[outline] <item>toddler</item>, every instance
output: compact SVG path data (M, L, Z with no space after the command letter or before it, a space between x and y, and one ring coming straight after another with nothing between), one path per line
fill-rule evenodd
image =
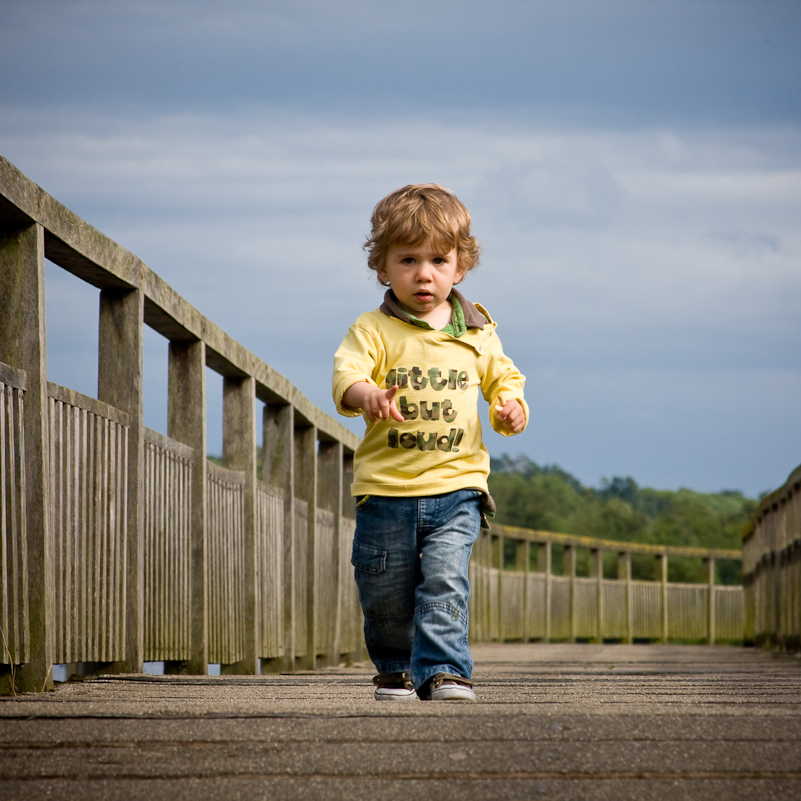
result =
M470 213L450 191L436 184L410 185L389 194L374 207L367 262L387 289L381 308L358 317L335 354L333 393L338 412L347 416L365 415L366 433L355 454L352 493L356 499L356 526L352 556L363 614L366 646L379 675L374 678L376 699L475 700L471 679L473 664L468 644L469 556L481 527L495 510L487 486L490 458L483 444L478 409L478 390L489 403L491 427L505 436L520 433L527 425L528 409L523 398L524 377L504 353L493 321L483 307L472 303L454 288L478 264L479 244L470 233Z

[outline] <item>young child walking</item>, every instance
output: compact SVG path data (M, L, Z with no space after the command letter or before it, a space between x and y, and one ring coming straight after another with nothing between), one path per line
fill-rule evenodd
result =
M495 509L487 487L490 458L483 444L478 409L478 391L488 401L491 426L502 435L517 434L527 426L528 410L523 397L524 377L504 353L492 319L484 308L467 300L454 288L479 261L479 244L471 234L469 212L450 191L436 184L410 185L389 194L374 207L367 263L387 289L381 308L361 315L350 328L334 357L333 395L339 413L348 416L365 415L367 431L355 454L352 493L356 499L356 526L352 556L363 614L366 646L379 675L374 678L376 699L475 700L471 679L473 664L468 644L469 556L480 529Z

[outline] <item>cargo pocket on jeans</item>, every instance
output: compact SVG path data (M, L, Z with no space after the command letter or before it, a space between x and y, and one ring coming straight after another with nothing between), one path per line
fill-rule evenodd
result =
M386 565L387 551L372 548L360 545L354 542L352 552L351 563L356 569L375 574L385 573Z

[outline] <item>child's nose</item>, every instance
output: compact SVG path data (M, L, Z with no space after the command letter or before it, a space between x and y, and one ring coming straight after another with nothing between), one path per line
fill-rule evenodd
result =
M420 262L418 270L418 280L429 280L433 272L433 265L428 262Z

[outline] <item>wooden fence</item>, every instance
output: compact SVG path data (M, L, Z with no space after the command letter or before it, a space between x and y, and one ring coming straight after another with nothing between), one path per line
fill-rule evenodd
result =
M363 654L360 608L349 561L354 522L349 490L358 438L309 402L295 387L200 314L141 261L69 211L0 157L0 654L0 690L41 690L51 685L53 664L81 664L88 670L140 672L147 661L165 662L165 670L206 673L211 662L229 674L310 668ZM472 567L472 639L739 639L742 631L742 589L714 586L714 558L739 558L739 552L703 552L609 543L495 526L478 541ZM97 399L47 382L44 293L45 258L99 289L99 346ZM142 415L143 331L146 324L168 340L168 422L166 435L145 428ZM223 466L206 459L206 368L223 376ZM667 558L672 554L707 559L709 580L703 585L675 585L667 582ZM657 581L631 581L631 553L654 555L659 569ZM576 576L575 555L583 547L594 553L592 578ZM569 570L562 576L551 575L551 546L564 547ZM620 577L603 576L603 552L619 553ZM516 565L504 567L504 539L515 541ZM262 441L256 442L256 413L262 414ZM537 548L539 567L531 570L531 547Z
M742 640L744 615L742 586L720 586L715 581L717 560L741 561L741 551L643 545L634 543L606 541L555 533L532 531L494 524L478 541L471 564L471 627L474 640L617 641L621 642L682 640L712 643ZM701 585L668 581L669 559L702 560L706 579ZM653 560L654 574L650 580L632 579L632 558L635 554ZM588 576L577 575L578 554L583 550L588 558ZM554 575L553 556L555 547L561 550L562 574ZM611 577L604 568L606 553L613 556L615 571ZM510 551L513 555L512 564L507 564Z
M746 639L762 645L796 651L801 650L801 466L798 466L782 487L763 499L759 507L753 524L745 535L743 546L743 579L747 613L745 624Z
M349 575L349 546L354 524L348 489L358 437L310 403L295 387L196 311L135 256L90 227L0 157L0 635L0 682L6 688L41 689L52 684L52 665L79 663L92 670L141 671L145 661L164 661L167 670L206 673L210 662L226 672L256 673L261 669L313 668L363 651L357 591ZM99 289L98 395L96 399L48 382L44 298L45 258ZM143 331L146 324L167 338L169 352L167 436L145 428L142 416ZM206 367L223 375L223 467L208 461L206 443ZM263 416L263 439L256 443L256 413Z

